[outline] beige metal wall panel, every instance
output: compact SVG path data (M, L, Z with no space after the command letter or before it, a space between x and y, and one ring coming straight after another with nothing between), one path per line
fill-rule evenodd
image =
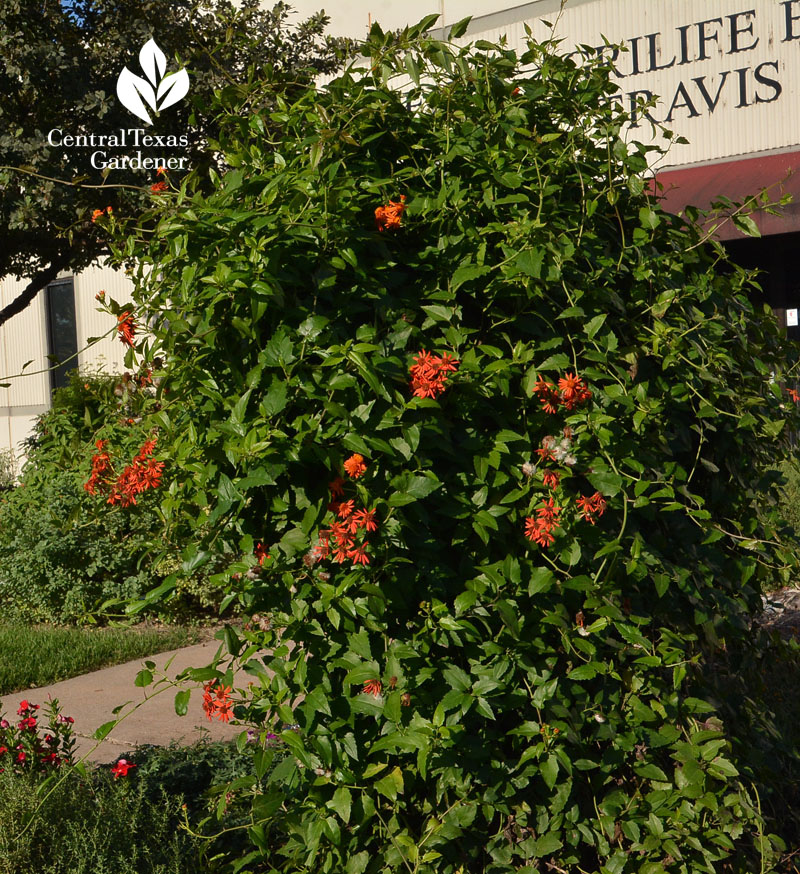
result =
M631 109L637 92L650 92L661 98L652 116L689 141L689 145L673 145L660 167L712 161L747 154L791 148L800 144L800 102L795 98L800 90L800 0L778 3L773 0L754 0L736 7L726 0L580 0L568 3L561 13L553 0L540 1L498 11L483 19L477 17L468 33L468 40L482 38L495 42L505 33L510 47L523 51L526 43L525 21L538 39L551 35L541 16L555 24L554 35L564 39L563 50L573 50L577 45L602 46L604 36L612 43L623 43L629 48L615 59L619 74L616 78L625 107ZM628 138L653 143L652 126L643 119L628 132ZM655 142L663 144L663 138L657 133Z
M0 383L10 383L10 387L0 389L0 408L37 406L49 404L49 374L42 372L49 365L46 359L47 347L44 296L40 293L27 308L0 327ZM11 303L24 289L28 283L8 277L0 283L0 304L4 307Z
M125 274L104 266L90 268L75 277L76 319L80 353L79 362L80 369L101 370L108 372L121 372L124 368L124 355L126 347L119 340L116 331L116 318L98 310L99 304L96 297L101 291L121 304L130 300L133 286ZM90 337L103 337L89 348L85 348Z

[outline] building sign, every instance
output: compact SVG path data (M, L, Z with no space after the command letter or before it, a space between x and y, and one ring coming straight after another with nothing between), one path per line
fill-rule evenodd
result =
M657 97L658 101L648 117L689 140L689 145L673 145L663 166L692 163L798 145L800 138L800 0L745 0L735 5L728 0L602 0L578 3L567 2L564 11L527 20L539 40L552 34L541 19L550 21L567 51L585 45L613 60L624 108L633 116L631 138L664 144L663 136L653 130L641 108L642 101ZM518 46L525 44L522 20L504 29ZM625 49L612 49L604 45L604 39ZM475 39L478 35L473 29L468 38Z

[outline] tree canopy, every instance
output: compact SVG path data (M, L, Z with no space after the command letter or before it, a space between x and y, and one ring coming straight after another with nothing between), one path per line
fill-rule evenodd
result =
M256 0L236 4L224 0L77 0L65 9L58 0L9 0L0 5L0 278L10 275L29 280L26 289L0 313L0 325L27 306L47 283L63 270L79 271L109 252L100 226L91 219L95 210L111 206L114 215L136 214L149 202L150 184L156 182L154 171L92 168L92 147L67 147L62 144L67 136L119 134L120 129L145 128L149 136L186 136L186 146L167 153L188 156L187 166L205 172L214 155L208 146L217 136L217 122L207 111L214 90L235 86L252 71L269 69L272 88L260 96L268 104L277 90L297 88L316 74L336 70L344 42L324 36L326 17L320 13L292 27L289 7L281 2L268 11ZM142 76L137 59L141 48L152 36L167 58L166 74L186 67L191 85L187 98L163 111L149 127L121 105L116 95L117 78L125 65ZM164 149L150 148L145 154L164 154ZM48 140L53 129L61 132Z

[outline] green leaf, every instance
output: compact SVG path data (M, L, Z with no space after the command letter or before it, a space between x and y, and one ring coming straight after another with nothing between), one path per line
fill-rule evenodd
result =
M557 757L554 753L550 753L547 759L541 765L540 769L543 779L550 790L555 786L557 778L559 766Z
M401 769L398 765L390 773L383 777L374 784L375 789L392 801L396 801L398 794L402 794L404 790L404 783Z
M188 711L188 706L191 694L191 690L187 689L188 690L182 690L176 693L174 704L175 711L178 716L185 716Z
M455 23L451 28L448 34L448 40L452 41L459 38L465 34L471 20L471 15Z
M93 738L99 741L104 739L111 731L117 723L117 720L111 720L98 727L93 734Z
M610 497L617 495L621 490L623 481L621 476L610 471L599 472L587 474L587 478L593 487L603 495Z
M339 787L334 793L332 799L325 805L336 812L345 824L348 824L350 817L352 800L350 790L346 787Z
M143 688L152 684L154 678L152 672L147 669L143 669L138 672L134 681L135 686Z
M589 339L592 340L604 323L607 317L607 314L601 314L591 319L586 326L585 330Z

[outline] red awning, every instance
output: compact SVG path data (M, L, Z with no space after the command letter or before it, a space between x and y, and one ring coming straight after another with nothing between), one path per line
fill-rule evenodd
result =
M793 195L793 202L780 208L780 215L771 215L762 211L754 213L752 217L763 235L781 234L800 230L800 151L738 159L682 169L668 170L656 174L656 181L662 190L656 189L664 209L673 214L681 213L687 205L707 209L711 202L721 196L735 202L740 202L768 187L771 201L777 201L785 194ZM741 239L747 236L733 226L732 222L726 220L714 234L720 240Z

